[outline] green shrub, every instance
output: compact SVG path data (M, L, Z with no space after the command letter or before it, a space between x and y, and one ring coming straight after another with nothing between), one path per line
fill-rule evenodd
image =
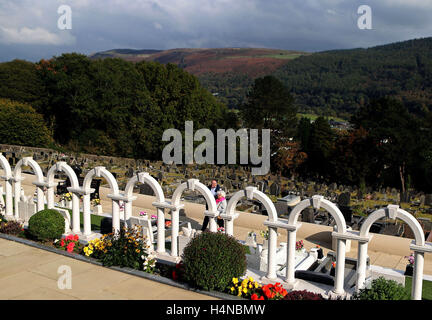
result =
M246 256L244 246L239 243L235 238L222 233L204 232L192 239L185 248L182 257L184 265L184 279L193 285L206 290L224 290L233 278L241 277L246 272Z
M354 300L405 300L410 299L402 285L393 280L388 280L382 277L380 277L372 281L372 284L370 289L365 288L360 290L359 293L355 294L353 297Z
M51 240L60 239L65 230L65 221L62 215L58 211L51 209L47 209L38 212L29 219L28 230L31 235L39 240L44 241Z

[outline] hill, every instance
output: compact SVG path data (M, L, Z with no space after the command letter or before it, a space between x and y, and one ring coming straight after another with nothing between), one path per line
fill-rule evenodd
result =
M154 50L138 50L116 49L102 52L90 55L90 59L111 58L121 58L128 61L138 62L143 60L148 61L156 61L164 64L171 63L175 64L182 68L188 72L197 76L203 86L211 92L231 108L236 108L243 100L249 87L255 78L275 72L279 68L288 62L300 56L310 54L304 52L273 49L241 48L218 48L216 49L174 49L162 51Z
M91 58L119 57L129 61L157 61L161 63L173 63L198 77L202 85L230 108L237 108L245 99L247 93L255 78L270 74L280 79L290 90L294 96L301 112L331 116L336 116L347 119L361 106L368 103L370 98L388 95L398 98L406 104L411 112L422 115L428 110L432 110L432 38L426 38L406 41L364 49L336 50L314 53L269 49L228 48L218 49L175 49L162 51L154 50L129 50L125 49L105 51L91 56Z
M336 115L347 118L357 109L361 106L368 103L371 98L388 95L398 98L404 102L411 112L421 115L432 109L432 38L412 40L364 49L338 50L317 53L307 56L302 56L288 64L282 66L273 74L287 85L295 97L300 109L306 112Z

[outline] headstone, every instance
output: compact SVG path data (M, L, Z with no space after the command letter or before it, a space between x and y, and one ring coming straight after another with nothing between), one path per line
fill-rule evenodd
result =
M134 171L132 167L130 168L126 171L125 176L128 178L132 178L134 174Z
M280 184L278 182L274 182L270 187L270 194L275 196L279 196L280 192Z
M139 192L140 194L149 195L154 195L153 189L147 184L142 184L139 186L140 190Z
M309 207L307 208L305 208L301 213L302 217L302 221L305 222L310 223L314 223L314 209Z
M432 204L432 194L426 194L425 196L425 200L424 204L428 206L431 206Z
M349 192L344 192L339 195L338 200L337 202L339 206L349 206L350 202L350 198L351 196Z
M425 204L425 195L421 195L419 199L420 203L420 206L424 206Z

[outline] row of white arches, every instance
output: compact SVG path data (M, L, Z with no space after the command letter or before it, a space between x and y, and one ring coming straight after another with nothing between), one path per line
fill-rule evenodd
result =
M217 232L217 226L216 219L219 214L216 209L215 199L208 188L196 179L190 179L177 187L170 201L166 200L160 184L151 176L145 172L138 173L128 181L124 191L120 191L116 179L105 167L96 167L88 172L81 187L75 173L66 162L58 162L52 166L44 177L41 169L37 162L30 157L23 158L16 165L13 172L5 156L0 155L0 164L4 171L4 175L0 177L5 183L5 195L6 215L19 219L18 204L20 194L22 177L21 170L23 166L31 166L37 178L33 183L37 188L37 211L44 210L44 194L43 189L47 187L47 208L54 208L54 188L58 185L54 181L55 172L64 172L69 178L72 186L67 189L72 195L72 232L85 238L92 236L91 223L90 196L95 190L90 188L92 179L96 177L102 177L106 179L112 192L107 196L112 200L112 223L114 231L120 229L119 201L125 201L125 220L128 221L132 215L132 203L136 198L133 194L133 188L137 183L147 184L152 188L157 200L152 204L157 210L157 226L158 232L156 252L166 256L165 243L165 209L171 210L172 228L172 240L170 256L178 257L179 211L185 206L181 202L181 196L185 190L197 191L204 196L209 208L203 212L210 220L210 231ZM426 243L422 228L418 221L410 214L396 205L390 205L385 208L380 209L368 216L359 231L348 231L344 217L337 206L323 197L318 195L300 202L291 212L287 220L279 219L273 201L255 187L248 187L243 190L236 192L230 199L227 205L226 213L219 216L225 221L225 232L232 236L234 232L234 221L238 216L235 209L239 201L244 197L260 201L267 211L268 217L264 224L269 230L268 257L268 270L265 278L269 280L276 280L276 266L277 228L287 229L288 238L287 263L285 282L294 288L296 282L295 275L295 253L296 233L302 224L297 221L300 214L305 208L311 206L317 209L323 208L334 217L337 229L331 236L337 239L336 265L334 294L344 294L345 247L347 240L358 241L357 283L356 290L364 288L365 284L367 252L368 244L372 237L369 231L374 222L384 217L404 220L413 231L415 238L410 248L415 254L415 263L412 286L412 299L421 300L424 259L424 253L432 251L432 244ZM80 196L83 196L83 232L80 228ZM11 203L14 196L15 206Z

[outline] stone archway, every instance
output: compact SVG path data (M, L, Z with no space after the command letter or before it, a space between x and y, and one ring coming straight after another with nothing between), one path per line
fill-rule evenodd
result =
M90 194L96 190L90 188L92 179L95 177L102 177L106 179L110 187L112 193L107 195L107 197L112 199L112 225L114 232L118 232L120 228L119 201L123 198L119 193L119 188L116 180L112 174L103 166L98 166L89 171L85 177L83 183L82 187L79 191L83 196L83 217L84 231L83 233L84 237L89 237L91 234L91 224L90 201ZM77 231L74 230L74 232L79 232L79 230Z
M44 196L43 187L45 186L44 177L42 171L40 167L36 161L34 161L32 157L25 157L18 161L13 171L14 191L15 218L18 219L19 217L19 212L18 205L20 197L21 187L21 181L25 179L22 176L22 166L30 166L33 170L36 176L37 180L32 183L37 186L37 211L40 211L44 209Z
M203 213L210 218L210 232L217 232L217 225L215 219L219 214L217 211L216 201L210 190L202 183L197 179L190 179L178 186L174 192L171 199L172 211L172 235L171 256L178 256L178 240L177 242L179 231L179 211L181 207L180 202L181 196L185 190L197 191L203 195L208 205L208 209Z
M54 182L54 176L56 172L64 172L68 176L71 183L71 187L68 187L68 191L72 193L72 230L76 233L80 231L80 224L79 191L79 184L77 176L73 170L66 162L61 161L56 163L49 169L47 173L45 186L47 187L47 208L54 208L54 188L59 184Z
M4 175L0 177L1 180L5 181L5 195L6 193L5 202L5 214L10 217L13 216L13 207L12 184L13 180L12 171L9 163L7 160L4 156L0 154L0 165L3 169L4 171Z
M149 173L145 172L140 172L129 180L125 188L124 194L125 208L125 220L129 220L132 214L132 202L137 198L132 196L134 187L137 183L148 184L152 189L156 197L157 202L152 204L157 208L157 227L158 231L157 236L157 253L165 253L165 225L164 206L158 205L164 203L165 203L165 197L162 189L160 185Z
M266 277L268 279L276 279L276 264L277 230L278 227L284 227L278 220L277 211L271 199L255 187L250 186L243 190L236 192L230 199L227 205L226 214L222 214L221 216L225 221L226 229L226 233L232 236L233 234L233 227L234 221L238 216L235 211L237 204L241 198L245 197L249 199L256 199L262 203L267 211L268 215L268 219L263 224L268 227L269 231L268 248L268 264L267 262L268 269Z
M301 212L307 207L312 206L316 209L323 208L333 216L336 222L337 228L337 232L332 232L332 237L337 238L337 248L335 282L334 292L337 294L343 294L344 290L344 275L346 247L347 231L346 222L341 212L337 206L320 195L316 195L309 199L305 199L295 206L289 216L286 228L288 232L287 268L286 281L290 286L295 286L295 253L296 233L301 225L298 222L298 218Z
M398 218L407 223L413 232L415 237L414 244L409 247L415 251L415 266L414 270L411 295L413 300L421 300L422 294L422 287L424 260L424 253L432 251L426 245L422 228L418 221L410 214L396 205L388 205L387 207L377 210L370 214L361 227L359 235L362 240L359 240L357 275L357 290L364 288L366 271L367 250L368 244L371 238L369 234L370 229L373 223L382 218L385 217L392 219L396 219Z

